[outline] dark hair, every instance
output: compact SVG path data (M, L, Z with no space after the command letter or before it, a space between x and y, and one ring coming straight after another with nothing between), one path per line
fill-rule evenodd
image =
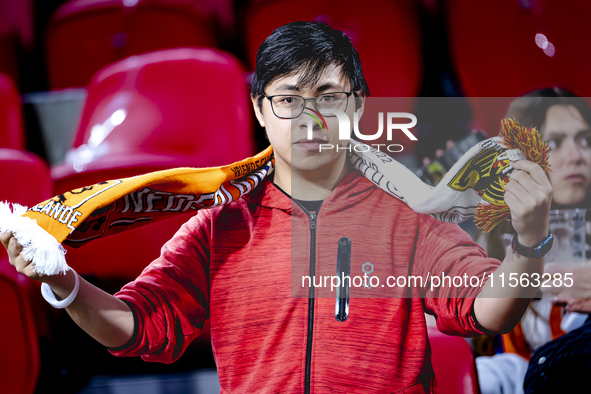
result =
M341 31L333 29L325 23L317 22L300 21L290 23L282 26L273 31L260 46L257 53L255 70L251 90L251 96L258 99L259 108L261 108L265 87L275 79L289 74L293 72L302 72L297 84L304 85L312 85L316 83L322 72L329 65L341 66L344 75L348 78L351 85L351 90L363 96L369 96L369 89L363 75L359 56L348 37Z
M565 89L556 87L536 90L516 99L510 104L505 117L514 117L521 125L529 128L534 127L539 131L546 118L546 114L549 108L554 105L571 105L575 107L590 127L591 125L591 109L587 103L581 98L573 93Z

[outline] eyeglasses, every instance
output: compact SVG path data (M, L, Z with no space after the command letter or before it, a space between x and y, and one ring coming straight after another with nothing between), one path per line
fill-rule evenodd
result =
M291 119L298 118L303 112L305 107L306 101L313 101L316 109L322 116L336 116L331 111L335 110L346 111L348 103L348 99L354 92L332 92L319 95L313 98L307 98L297 95L278 95L268 96L263 94L271 103L272 110L275 116L282 119Z

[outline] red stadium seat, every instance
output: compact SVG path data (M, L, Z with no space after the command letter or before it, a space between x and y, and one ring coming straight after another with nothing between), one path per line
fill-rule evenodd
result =
M2 315L2 324L0 328L0 334L4 340L0 342L0 378L2 382L2 393L34 393L40 366L40 360L38 338L31 305L29 298L30 288L34 286L26 276L17 273L9 263L6 255L0 259L0 296L3 300ZM34 287L37 292L38 287Z
M409 1L376 0L372 2L372 7L362 6L356 0L301 0L295 6L293 0L259 1L251 5L246 21L246 46L251 68L254 69L257 50L267 36L275 29L285 24L296 21L321 21L346 33L359 53L363 68L364 75L369 86L371 95L375 97L416 97L421 89L422 69L421 40L416 5ZM375 101L369 103L376 108L371 109L371 113L384 112L411 112L415 100L409 99L398 102L399 106L393 109L391 103ZM372 117L369 121L365 119L363 129L372 130L364 133L369 134L374 133L378 128L378 119ZM412 151L412 142L405 138L392 141L403 144L405 152ZM389 143L384 136L372 143ZM382 102L387 107L381 108Z
M128 58L105 68L96 74L88 88L88 95L68 162L52 169L55 185L55 194L106 180L132 176L152 171L184 166L195 167L219 166L243 159L255 153L252 132L251 111L244 72L238 62L231 56L216 50L184 48L161 51ZM180 217L94 241L77 249L69 248L66 258L69 264L81 274L94 274L101 282L110 281L117 285L133 279L153 260L159 256L161 247L190 216Z
M33 0L0 0L0 72L11 77L15 81L19 81L19 68L17 54L20 51L26 51L32 49L34 33L33 28Z
M584 0L576 0L568 3L545 0L534 1L518 0L501 0L493 2L480 2L468 0L449 0L447 12L451 56L465 95L469 97L507 97L495 103L494 108L482 108L481 102L473 106L475 116L492 136L499 130L499 121L512 97L520 96L532 90L555 86L563 87L581 96L591 96L591 81L587 76L591 63L591 53L588 49L591 44L591 31L588 27L588 17L591 12L591 3Z
M185 48L160 51L131 57L107 67L96 74L88 88L88 95L73 145L65 163L52 169L56 194L114 177L119 178L157 170L183 166L202 167L224 165L254 154L250 104L243 71L239 63L230 55L216 50Z
M14 81L18 81L19 75L19 70L16 52L17 48L16 38L14 35L4 34L0 33L0 73L10 77Z
M440 333L435 327L428 327L428 332L432 353L431 360L438 384L438 393L443 394L475 394L479 392L476 368L471 348L469 344L462 337L451 336Z
M0 148L0 186L0 201L7 201L20 204L29 207L34 205L52 196L52 190L51 179L49 175L49 169L45 163L32 153L12 149Z
M212 11L205 1L191 0L74 0L65 3L53 15L49 25L47 46L48 66L51 87L55 89L86 85L95 72L110 63L132 55L170 48L187 47L214 47L216 43L213 27Z
M9 263L6 253L3 246L0 250L0 297L3 301L2 316L2 324L0 324L0 337L5 339L0 342L0 381L2 381L2 393L34 393L40 367L40 361L38 335L49 336L49 327L47 319L47 307L41 299L38 283L17 272ZM26 152L10 149L0 149L0 201L16 202L26 206L31 206L50 197L51 193L51 183L47 166L35 156Z
M414 6L410 2L381 0L372 2L372 7L361 7L358 1L348 0L343 1L331 0L304 0L299 2L295 8L293 1L282 0L261 2L252 5L247 18L247 53L253 70L258 47L275 28L290 22L312 20L324 22L337 29L342 30L351 38L353 44L358 51L363 65L363 71L373 96L378 97L415 97L419 92L422 74L421 57L421 42L418 21Z
M0 148L24 149L25 143L25 137L24 132L20 98L12 79L5 75L0 74Z
M21 0L17 1L11 0L0 0L0 35L6 34L16 36L18 41L25 47L29 47L33 44L34 34L33 6L34 0Z

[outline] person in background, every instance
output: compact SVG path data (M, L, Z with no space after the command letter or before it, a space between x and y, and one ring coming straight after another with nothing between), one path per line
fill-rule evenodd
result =
M554 87L535 91L512 101L504 118L514 118L523 126L539 130L543 139L551 146L549 179L553 187L553 199L551 209L591 208L591 195L589 191L591 184L591 109L583 99L564 89ZM567 305L566 312L577 311L591 312L591 301L579 298L555 304L550 297L541 298L541 292L531 304L521 321L512 332L502 335L503 348L505 352L491 357L480 357L476 358L482 394L503 393L521 393L528 363L533 353L543 345L565 334L561 327L563 311L561 305ZM509 222L503 222L487 235L480 235L477 240L487 251L488 255L502 260L507 250L509 235L514 231ZM474 341L476 353L492 353L491 337L482 337ZM579 284L582 296L591 297L591 269L585 269L580 275L586 275L590 280ZM569 288L564 288L564 296L573 295L566 292ZM560 271L560 265L554 265L556 270Z

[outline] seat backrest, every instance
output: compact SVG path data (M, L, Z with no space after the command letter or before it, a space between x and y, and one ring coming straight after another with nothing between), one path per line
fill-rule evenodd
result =
M4 148L0 148L0 201L7 201L20 204L30 207L50 197L52 192L52 185L48 167L43 161L33 154L25 151Z
M11 35L17 37L17 39L23 46L28 47L32 45L34 38L34 18L33 16L34 0L21 0L17 1L9 0L0 0L0 35Z
M33 0L0 0L0 72L11 77L15 81L19 81L19 69L18 54L24 51L29 51L33 48L34 32Z
M40 368L39 342L38 334L48 332L48 322L43 319L47 316L40 302L39 284L16 271L10 264L3 246L0 250L0 297L3 301L2 314L2 324L0 324L0 337L5 338L0 343L0 381L2 381L2 392L11 393L34 393ZM0 201L7 201L24 205L29 207L50 197L51 183L47 166L38 158L32 154L22 151L3 148L0 152Z
M19 77L19 69L17 57L17 38L13 35L0 33L0 73L1 73L13 79L13 81L18 81Z
M52 169L56 194L109 179L116 179L174 167L203 167L223 165L251 156L254 152L250 104L243 69L234 57L216 50L187 48L161 51L132 57L109 66L97 73L88 87L88 95L69 161ZM96 275L102 288L115 291L123 284L136 278L146 266L160 255L160 249L189 218L190 214L93 241L77 249L67 247L67 261L78 273ZM204 331L198 341L209 341L208 330ZM104 250L113 251L106 257Z
M246 21L247 52L251 68L254 69L257 51L260 45L273 30L287 23L298 21L318 21L327 23L332 27L343 31L349 36L361 59L364 74L373 97L415 97L419 92L422 74L421 40L417 14L412 2L380 0L372 1L372 7L361 6L357 0L301 0L295 7L292 1L280 0L275 1L259 2L251 5Z
M442 334L434 327L429 327L428 332L432 354L431 360L438 384L438 393L443 394L475 394L479 392L476 368L471 348L464 338Z
M52 185L48 167L41 159L31 153L19 150L4 148L0 148L0 201L4 202L17 203L26 207L30 207L51 197L52 195ZM6 256L6 252L4 248L0 246L0 258Z
M205 1L182 0L74 0L65 3L54 13L49 24L47 40L47 53L50 84L53 89L86 85L95 72L110 63L134 55L164 49L182 47L215 47L216 41L213 27L212 10Z
M591 53L588 49L591 44L591 31L588 27L588 16L591 11L591 3L584 0L575 0L568 3L546 0L533 1L517 0L501 0L493 2L477 2L469 0L449 0L446 11L451 57L464 93L467 97L507 97L507 105L511 98L520 96L532 90L556 86L568 89L582 97L591 96L591 81L587 76L591 63ZM499 131L499 121L502 117L507 106L499 105L494 108L481 108L481 103L473 103L474 116L484 125L491 136Z
M27 394L35 392L40 366L39 343L27 287L32 285L27 281L33 281L17 273L9 263L6 255L0 259L0 296L3 300L2 315L2 323L0 327L0 334L4 340L0 342L0 378L2 382L2 392L9 393L20 393Z
M10 77L0 73L0 148L24 149L25 139L21 107L21 101L17 90L14 83Z
M128 58L105 68L96 74L88 88L88 95L72 148L64 164L52 169L57 192L70 191L72 184L68 179L73 179L76 187L86 186L76 179L90 179L92 172L104 171L129 176L144 172L182 166L203 167L224 165L248 157L254 153L250 104L243 69L234 57L219 50L184 48L159 51Z
M285 24L296 21L317 21L326 23L336 29L344 31L351 40L360 57L363 73L373 97L416 97L421 89L422 68L421 39L417 11L412 1L372 0L372 6L360 6L360 2L353 0L301 0L295 7L293 1L279 0L254 2L250 7L246 20L246 47L251 69L255 68L257 50L266 38L277 28ZM372 102L374 112L411 112L415 100L407 99L394 109L391 105L381 108L376 100ZM400 143L404 145L405 153L413 150L413 142L406 139L388 141L385 132L381 137L371 143L379 144ZM373 117L368 120L366 116L363 121L365 133L374 133L378 128L378 119Z

